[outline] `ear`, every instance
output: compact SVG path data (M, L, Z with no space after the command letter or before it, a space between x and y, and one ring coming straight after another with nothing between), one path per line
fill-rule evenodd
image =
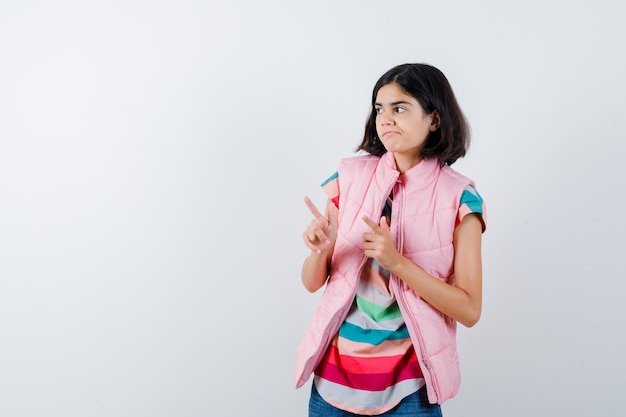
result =
M437 110L434 110L431 114L431 123L429 127L429 131L433 132L439 129L441 122L441 118Z

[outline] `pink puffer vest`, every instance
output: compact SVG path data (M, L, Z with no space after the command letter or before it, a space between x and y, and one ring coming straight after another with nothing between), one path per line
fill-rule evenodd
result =
M366 261L362 246L362 235L370 230L362 219L363 214L378 221L386 200L393 188L397 184L392 205L391 231L400 252L430 274L454 285L453 264L453 235L462 192L472 181L457 173L448 166L441 166L437 159L426 159L400 176L392 153L386 153L381 158L369 155L347 158L341 161L339 168L340 201L338 238L335 244L329 279L317 309L297 350L293 373L296 387L300 387L308 380L343 321L355 296L361 269ZM460 382L459 362L456 347L456 322L432 307L397 277L391 275L390 282L404 318L426 381L429 401L440 404L457 394Z

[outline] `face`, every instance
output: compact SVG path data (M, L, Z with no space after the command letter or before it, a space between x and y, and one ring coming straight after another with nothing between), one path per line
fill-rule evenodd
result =
M412 96L407 94L403 88L397 83L389 83L380 88L377 94L375 103L376 117L376 128L378 136L387 151L394 153L398 169L402 172L419 163L420 159L419 155L429 133L439 128L439 118L436 111L427 115L418 101Z

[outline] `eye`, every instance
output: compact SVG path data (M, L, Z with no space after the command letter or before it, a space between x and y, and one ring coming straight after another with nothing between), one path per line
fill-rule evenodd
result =
M398 113L402 113L406 112L406 109L402 107L398 107L394 110Z
M375 108L375 113L377 114L381 114L383 111L384 110L380 107L376 107L378 108Z

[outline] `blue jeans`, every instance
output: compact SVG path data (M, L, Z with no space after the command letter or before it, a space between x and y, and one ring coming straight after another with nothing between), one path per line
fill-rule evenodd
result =
M405 398L394 408L380 415L381 416L420 417L442 417L440 405L436 404L430 404L427 398L426 385L418 391ZM309 417L353 417L359 415L336 408L325 401L319 394L313 383L311 393L309 404Z

